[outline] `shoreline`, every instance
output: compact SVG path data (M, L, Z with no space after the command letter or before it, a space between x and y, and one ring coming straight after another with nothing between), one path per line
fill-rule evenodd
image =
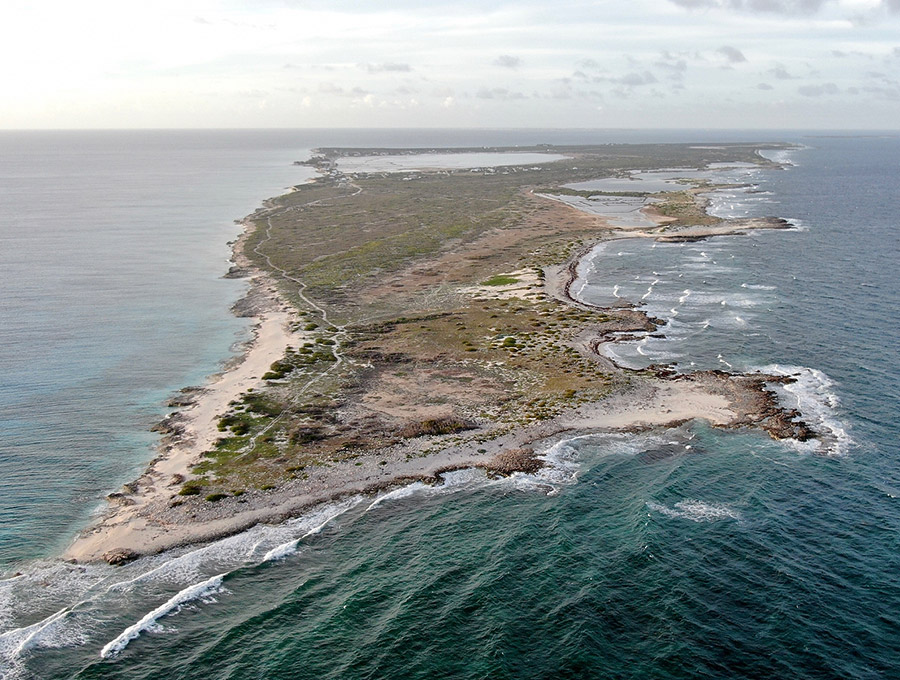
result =
M677 425L700 418L717 427L732 428L756 424L773 405L761 383L771 376L751 377L737 388L728 384L741 377L711 371L675 377L658 374L618 391L603 400L575 408L555 418L515 430L480 444L480 454L472 443L449 447L433 455L406 460L396 459L381 467L373 462L317 476L310 489L298 489L293 483L259 494L249 502L243 498L216 504L187 525L172 514L171 500L177 488L217 435L216 416L225 411L228 403L249 388L262 383L259 377L289 344L303 338L284 329L291 317L282 298L275 298L282 307L259 312L252 341L238 363L199 391L186 409L170 415L161 455L152 461L146 473L125 488L128 494L114 494L105 515L78 536L64 553L63 558L80 562L105 560L116 563L178 547L222 538L245 530L260 522L281 522L318 506L357 494L370 494L416 482L439 482L441 473L473 467L501 474L536 470L544 465L531 447L542 440L586 432L636 432ZM546 291L563 291L569 305L590 306L568 295L580 260L604 239L581 249L568 263L547 277ZM584 346L599 360L614 363L598 354L598 345L610 339L594 339ZM636 374L642 373L614 365L617 371ZM204 426L202 439L193 433ZM265 293L278 295L273 287Z
M190 469L214 443L220 435L217 425L220 415L227 410L229 404L246 392L263 384L261 377L273 363L283 356L286 348L304 339L303 333L291 329L299 320L296 310L280 296L269 274L252 266L241 250L252 225L245 218L243 232L233 243L232 266L224 277L249 279L249 287L246 293L232 305L232 313L240 317L251 318L250 337L235 356L226 361L222 370L209 376L203 385L183 388L166 403L176 409L150 429L161 434L156 454L139 477L106 496L107 504L98 518L77 534L62 555L63 559L80 561L100 559L103 552L136 549L125 547L134 543L134 533L150 532L141 539L153 541L159 536L141 517L141 511L154 503L167 502L183 481L191 477Z
M418 481L438 482L441 472L476 467L495 475L535 471L544 465L533 445L566 433L632 431L675 426L694 419L703 419L718 427L760 426L774 437L787 433L795 413L784 412L764 383L786 380L775 376L726 374L715 370L678 376L664 366L638 372L618 366L598 350L619 331L653 332L660 322L637 310L627 310L626 323L599 333L587 328L573 344L580 354L624 377L612 393L599 401L569 408L557 416L510 430L499 427L482 429L484 437L436 440L443 447L436 453L426 448L432 441L411 441L369 454L356 462L339 461L272 488L248 491L213 503L177 495L178 486L191 477L191 466L199 462L219 437L218 420L232 402L249 389L263 385L262 374L293 345L307 338L289 327L300 319L298 310L280 293L272 275L253 266L243 250L257 228L250 219L274 205L269 198L260 210L244 219L245 230L233 245L233 267L226 276L251 278L249 293L233 307L236 314L254 317L253 337L243 354L202 388L187 388L171 403L182 408L165 418L158 429L164 433L159 454L140 478L107 497L110 503L103 515L73 539L62 558L78 562L105 560L114 565L183 545L200 543L238 533L260 522L281 522L316 506L355 494L369 494ZM600 234L560 265L545 268L544 294L570 307L600 309L576 299L571 292L580 261L600 243L617 238L659 238L665 236L692 240L739 233L758 228L785 228L787 223L777 218L684 228L669 234L610 228L605 218L593 216ZM771 429L762 423L776 421Z

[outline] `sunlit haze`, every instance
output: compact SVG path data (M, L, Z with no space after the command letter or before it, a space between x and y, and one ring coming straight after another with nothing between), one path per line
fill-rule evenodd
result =
M0 8L0 80L4 94L0 109L1 128L290 127L569 127L896 128L900 110L900 0L691 0L456 2L272 0L159 0L149 3L114 0L7 0Z

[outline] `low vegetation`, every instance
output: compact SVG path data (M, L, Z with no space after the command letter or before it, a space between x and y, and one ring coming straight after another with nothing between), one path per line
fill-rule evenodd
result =
M572 307L535 290L528 299L476 299L460 291L478 284L490 288L521 283L519 277L502 273L532 268L543 278L543 267L560 264L605 232L599 220L535 195L532 190L571 194L561 184L639 170L729 161L765 162L754 152L758 146L724 145L720 148L693 149L687 145L611 145L594 148L553 148L571 159L529 168L509 167L490 172L462 170L417 174L416 181L400 181L400 175L329 175L277 199L255 216L256 229L245 245L245 253L280 278L284 294L304 316L298 326L313 337L290 350L263 375L265 387L242 395L219 420L220 439L193 470L195 477L183 483L180 493L216 502L250 489L266 490L338 461L355 461L406 445L407 455L423 455L446 442L478 441L503 430L553 417L574 406L601 399L620 380L579 349L578 338L587 328L601 329L619 322L616 316ZM704 214L692 190L669 194L658 210L679 220L700 220ZM327 311L327 318L299 297L297 281L306 283L305 296ZM354 150L322 149L319 163Z

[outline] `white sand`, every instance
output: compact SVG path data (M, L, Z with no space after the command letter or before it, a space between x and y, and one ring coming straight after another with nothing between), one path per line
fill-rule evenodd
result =
M659 426L690 419L704 419L715 425L728 425L737 417L728 398L723 395L710 392L708 388L689 382L655 381L638 390L617 395L598 403L585 406L575 410L572 414L559 420L559 424L568 429L622 429L647 426Z
M286 349L306 339L305 334L291 332L292 315L284 309L262 312L254 328L254 336L241 361L223 373L215 376L192 406L183 411L186 419L183 423L185 430L178 443L153 462L147 471L137 482L137 492L127 496L128 505L110 508L109 514L77 538L64 554L64 558L82 560L97 559L105 551L115 547L125 547L142 552L162 534L168 533L168 529L151 525L138 513L144 506L167 501L181 485L172 481L176 474L190 479L190 469L221 435L217 427L219 418L227 411L230 403L251 388L261 386L261 377L275 361L283 357Z

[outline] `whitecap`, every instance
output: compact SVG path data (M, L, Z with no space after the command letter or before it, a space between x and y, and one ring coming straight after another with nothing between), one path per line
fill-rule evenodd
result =
M318 534L337 517L343 514L361 502L361 498L354 497L339 503L328 505L318 512L289 522L290 526L305 528L311 524L313 526L300 536L276 546L267 551L260 562L264 563L275 561L296 553L299 548L299 544L305 539Z
M699 523L726 520L742 520L739 512L723 504L713 503L690 499L686 499L676 503L671 508L653 501L649 501L645 504L649 509L668 517L686 519Z
M42 620L28 626L14 629L0 634L0 653L8 660L12 660L39 643L41 636L57 622L69 615L69 608L65 607Z
M840 400L835 390L835 382L821 370L807 367L775 364L758 369L763 373L795 377L795 382L787 384L773 384L774 389L788 408L794 408L800 412L801 418L811 426L821 437L821 442L794 443L800 450L806 450L811 447L829 455L842 455L847 453L854 442L845 423L839 418L837 412L840 406Z
M369 512L387 501L403 499L408 498L419 492L435 488L420 482L414 482L414 483L395 489L377 496L371 504L366 509L364 513Z
M222 585L225 574L219 574L206 580L183 589L163 604L149 612L136 623L126 629L103 647L100 653L101 658L108 659L120 654L131 642L139 637L141 633L150 630L160 618L175 613L187 604L198 599L206 598L223 590Z

